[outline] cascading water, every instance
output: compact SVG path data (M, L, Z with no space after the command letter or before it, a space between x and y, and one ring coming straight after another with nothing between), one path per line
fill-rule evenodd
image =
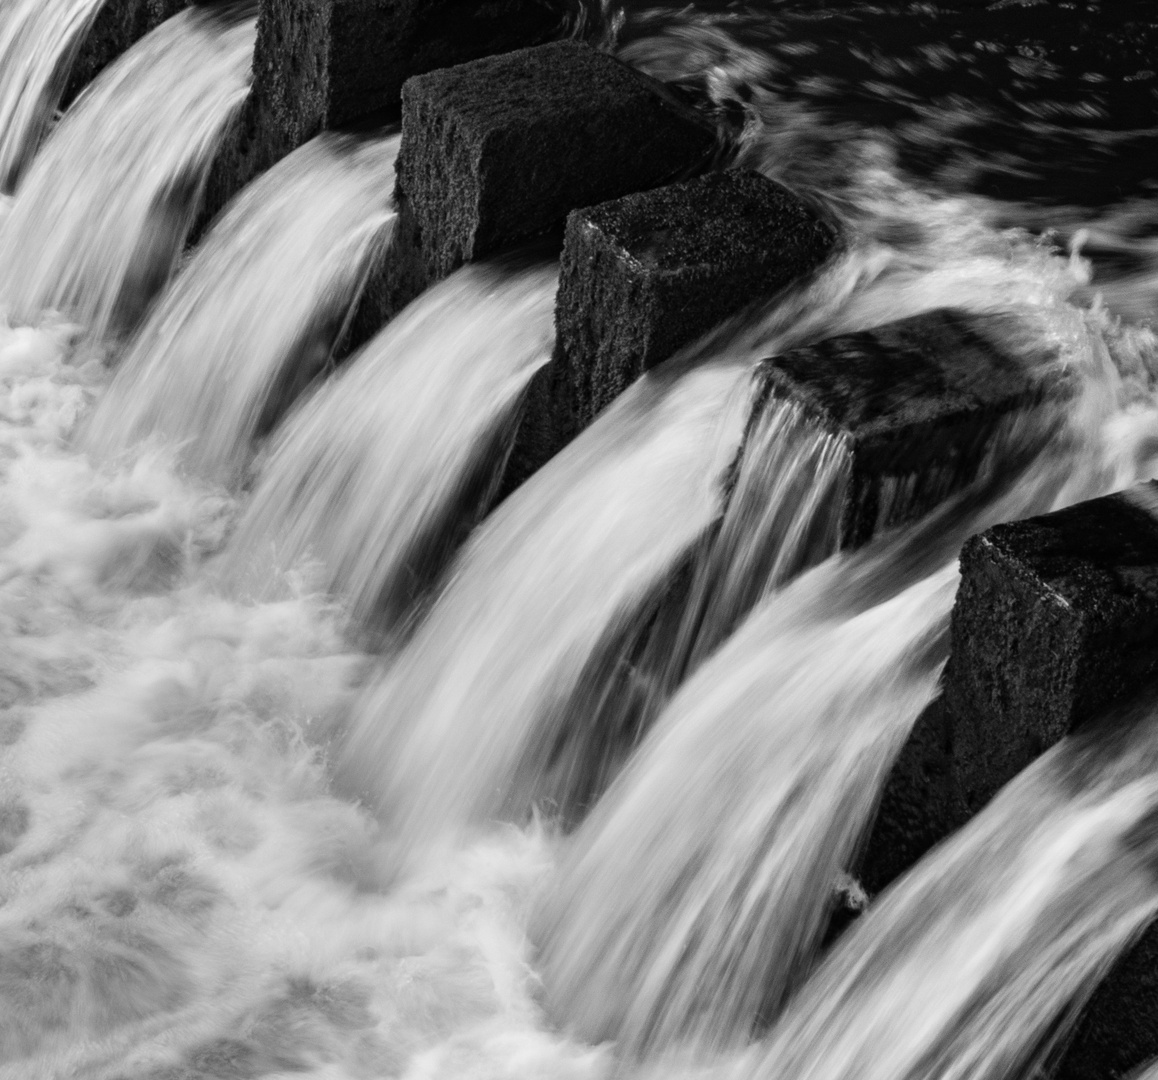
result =
M284 589L285 574L311 557L321 565L319 586L347 600L356 626L374 625L378 637L397 638L415 604L446 565L456 541L488 506L508 452L517 402L533 374L550 359L557 266L507 273L483 266L464 268L395 320L289 422L279 437L233 544L235 591L263 595Z
M520 820L532 805L572 695L584 693L584 675L631 622L720 511L719 479L739 445L748 400L746 367L723 360L696 368L681 379L644 378L590 429L507 500L468 543L451 572L450 581L403 652L361 703L342 753L342 778L376 805L400 845L412 849L505 811Z
M299 149L245 190L206 237L137 335L84 436L85 446L105 459L152 437L182 445L181 463L197 475L224 483L236 482L245 471L255 436L283 411L303 384L326 365L376 255L388 241L393 218L384 177L390 176L399 141L397 136L361 139L323 135Z
M808 976L836 874L846 869L898 744L935 688L956 545L969 528L1152 476L1157 424L1152 266L1113 280L1106 313L1079 244L1146 255L1146 236L1107 209L1096 230L1076 212L1064 221L1071 257L1005 225L1050 225L1049 212L911 182L892 164L893 138L829 119L832 85L798 70L833 53L827 10L776 2L778 44L744 44L735 10L707 26L693 7L664 13L680 32L653 41L624 25L628 54L661 75L706 88L723 115L745 115L737 156L812 193L845 222L849 250L809 289L637 384L575 444L476 528L398 654L369 658L343 637L347 612L380 605L415 536L472 500L499 462L509 412L547 345L550 272L466 272L423 299L279 432L253 497L236 480L284 382L313 375L357 290L362 263L383 233L390 177L369 197L380 141L345 150L319 142L281 169L313 161L335 198L277 171L241 200L187 267L112 380L48 304L98 338L125 329L170 267L208 149L243 90L253 26L191 11L122 61L61 124L0 216L0 301L33 326L0 326L0 1077L16 1080L266 1077L586 1080L706 1065L713 1076L1005 1077L1036 1054L1155 906L1149 822L1156 792L1152 721L1113 746L1070 744L1018 780L973 826L915 870ZM1083 392L1063 405L1069 438L1034 434L1027 455L997 456L981 494L856 556L840 555L785 583L828 550L829 498L781 470L742 473L723 521L720 496L748 418L755 360L820 336L864 328L947 304L1004 313L1077 372ZM682 667L696 669L605 799L568 840L486 819L554 813L608 733L588 729L614 693L664 701L634 649L672 582L701 554L699 601L684 613ZM791 417L765 413L743 466L782 459L841 484L839 448L774 434ZM788 1005L759 1044L713 1062L711 1047L736 1046ZM78 197L114 160L119 196ZM893 11L849 2L866 26L897 26ZM940 114L905 131L910 144L943 136ZM803 77L769 81L761 50ZM124 74L149 53L158 69L132 87ZM1029 86L1035 59L1012 52L1011 71ZM892 76L953 52L914 61L901 43ZM896 16L922 28L951 4ZM72 443L86 425L101 452L88 459ZM333 601L310 593L311 556ZM291 305L263 297L302 279ZM20 50L52 51L47 28ZM366 791L377 817L341 794ZM264 221L254 253L242 229Z
M222 10L191 8L163 24L107 69L58 126L29 169L0 236L0 299L12 315L29 320L44 309L56 309L82 324L96 340L130 329L172 270L192 222L213 154L233 111L241 105L247 90L256 24L249 0Z
M902 878L868 913L815 974L766 1042L717 1075L733 1077L793 1076L806 1080L896 1080L985 1080L1036 1075L1099 978L1158 911L1155 820L1158 815L1158 729L1152 705L1127 718L1124 730L1101 730L1063 742L1010 784L973 822Z
M72 59L105 0L13 0L0 15L0 192L12 192L33 156L50 123L64 90Z
M614 1038L625 1055L641 1058L676 1048L702 1056L745 1044L758 1022L774 1016L805 974L823 935L836 882L850 866L891 766L921 711L935 695L956 579L952 558L964 537L994 521L1047 509L1057 497L1072 498L1100 477L1075 478L1068 453L1041 456L1042 417L1015 421L974 492L962 495L912 534L884 538L859 554L838 556L763 602L674 699L623 773L576 833L538 919L542 969L556 1011L592 1042ZM1020 481L1011 491L995 479L1012 474ZM1018 456L1033 464L1014 468Z

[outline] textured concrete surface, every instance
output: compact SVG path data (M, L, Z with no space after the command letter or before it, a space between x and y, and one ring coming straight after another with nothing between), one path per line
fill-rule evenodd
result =
M567 443L635 379L749 304L765 299L816 269L833 249L836 234L808 205L779 184L751 172L722 172L632 195L573 212L567 222L556 311L558 340L553 360L532 389L517 454L522 473L527 474Z
M556 42L429 73L410 80L403 89L403 137L398 161L395 194L400 214L388 307L397 310L423 288L464 264L559 229L571 210L658 185L704 166L715 145L714 129L656 83L597 50L575 42Z
M999 525L968 541L961 552L961 580L951 620L951 649L942 696L922 716L888 783L860 875L869 891L877 891L985 805L999 789L1050 745L1158 678L1158 524L1144 505L1149 499L1158 505L1158 485L1154 483L1035 518Z
M835 337L766 361L762 373L767 398L789 398L803 404L822 427L847 438L854 458L852 488L842 524L842 546L857 546L886 527L914 520L974 479L1000 419L1035 404L1043 395L1043 388L1021 359L1002 350L988 320L943 310L892 323L871 331Z
M385 123L399 119L402 84L411 76L496 53L546 41L563 33L561 7L555 0L490 0L486 3L465 3L460 0L262 0L255 51L253 89L213 169L206 198L205 219L209 219L246 183L322 130Z

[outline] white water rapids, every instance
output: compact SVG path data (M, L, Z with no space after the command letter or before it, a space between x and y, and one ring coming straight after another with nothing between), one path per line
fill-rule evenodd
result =
M993 223L992 204L910 185L881 154L840 191L849 245L813 283L639 381L573 444L478 524L522 388L549 354L554 265L472 267L432 290L301 401L261 448L262 417L296 361L300 384L323 369L389 221L391 137L306 146L242 194L185 265L173 268L185 227L150 211L178 178L200 173L243 87L252 22L202 22L190 12L146 39L64 116L12 199L0 196L0 1076L6 1080L371 1080L604 1080L624 1076L1001 1080L1040 1051L1052 1027L1158 906L1150 832L1158 790L1158 734L1151 719L1104 752L1073 739L1017 779L971 826L901 879L824 959L818 953L830 892L869 821L888 766L936 684L960 538L992 522L1117 489L1158 472L1158 342L1148 326L1156 281L1133 282L1116 318L1101 302L1082 253ZM747 424L753 361L803 342L945 306L1009 314L1018 334L1047 349L1078 387L1051 442L966 513L806 567L828 550L826 491L799 483L817 465L841 468L832 447L801 443L772 479L751 475L702 573L728 584L705 601L711 632L686 645L693 674L618 753L605 794L569 836L556 826L607 693L656 691L625 648L722 514L721 485ZM122 283L148 280L162 295L134 337L119 341ZM770 168L781 131L767 117L746 133L745 161ZM359 628L389 610L391 650L367 653ZM191 122L163 127L148 118L158 95ZM91 140L107 149L82 168L62 149ZM413 558L431 535L440 539L429 566Z

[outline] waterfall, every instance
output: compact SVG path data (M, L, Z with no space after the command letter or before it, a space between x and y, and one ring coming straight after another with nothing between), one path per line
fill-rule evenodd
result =
M447 585L408 644L360 704L342 753L342 781L367 796L403 847L503 813L521 821L537 798L551 798L538 787L571 709L586 711L570 699L602 689L592 671L620 639L720 512L720 480L739 444L750 397L748 367L721 359L677 376L655 372L637 383L585 433L503 503L475 534L452 567Z
M197 475L224 483L236 483L246 467L253 442L329 359L375 257L388 240L393 214L388 203L388 183L399 142L397 135L367 139L323 134L298 150L246 188L211 230L164 295L132 343L109 390L85 433L85 446L106 458L153 437L181 445L183 465Z
M233 112L241 105L247 89L256 24L247 0L223 12L193 7L161 25L105 71L67 114L30 166L0 237L0 298L12 314L29 320L45 308L57 309L83 325L96 340L131 329L171 271L193 219L214 151Z
M960 543L974 531L1158 475L1158 338L1153 331L1151 211L1103 217L1094 248L1146 259L1102 305L1074 212L1064 215L1069 252L1055 248L1054 215L906 176L893 155L899 143L962 155L952 99L923 112L921 78L951 65L994 82L994 101L1036 86L1033 109L1055 100L1042 60L973 34L951 46L924 32L958 2L819 20L814 6L755 0L754 21L738 10L601 11L636 60L713 103L739 163L782 178L842 220L848 244L814 280L715 333L640 379L546 467L492 508L525 391L550 354L556 266L523 255L465 268L427 292L339 368L336 360L391 240L390 169L400 139L382 131L317 137L241 192L192 252L180 254L215 149L245 93L255 38L254 4L196 4L108 68L42 142L57 86L92 8L60 0L0 0L0 141L19 183L0 199L0 1080L189 1080L396 1077L412 1080L606 1080L679 1074L711 1080L998 1080L1043 1074L1092 988L1158 909L1158 715L1152 702L1103 721L1040 758L973 821L881 894L826 954L835 891L847 885L891 766L938 688ZM792 402L765 399L759 363L792 348L945 306L1006 316L1006 329L1055 363L1059 395L1000 427L974 485L856 551L838 551L842 510L859 480L854 438L823 432ZM830 117L852 90L904 117L903 132ZM1020 127L1031 149L1064 121L1041 110ZM977 15L1007 28L1034 16L1006 3ZM855 60L865 86L832 81ZM367 4L322 4L344 18Z
M13 0L0 17L0 192L12 192L35 153L64 91L72 61L105 0Z
M280 433L232 546L236 590L252 595L276 593L286 573L311 558L320 563L320 587L345 598L357 627L374 623L380 637L395 638L403 630L414 605L441 572L458 541L489 505L509 448L517 403L530 378L550 358L557 266L510 272L480 265L463 269L416 301L313 397Z
M1118 729L1098 729L1060 744L1008 785L980 815L890 888L816 972L766 1042L725 1073L732 1077L792 1076L805 1080L934 1080L991 1080L1036 1074L1099 979L1158 910L1155 820L1158 809L1158 731L1152 704L1127 716Z

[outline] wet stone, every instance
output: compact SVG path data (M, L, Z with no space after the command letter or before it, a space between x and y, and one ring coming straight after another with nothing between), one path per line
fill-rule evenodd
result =
M761 370L763 403L787 399L801 404L819 426L846 440L852 457L852 475L841 527L841 547L858 546L888 527L915 520L975 479L1003 419L1037 406L1047 393L1031 356L1006 350L1001 343L1002 320L941 310L888 324L874 330L834 337L765 361Z
M968 541L961 554L961 582L951 620L951 651L942 696L921 718L890 779L865 857L864 880L874 892L910 865L932 845L969 819L1004 785L1052 744L1158 684L1158 482L1153 482L1031 519L999 525ZM1126 1076L1158 1053L1158 927L1152 924L1138 943L1115 964L1084 1009L1068 1047L1058 1057L1052 1074L1059 1080L1094 1080Z
M555 357L531 390L519 449L522 472L528 473L567 443L636 378L748 305L766 299L817 268L832 250L837 235L809 206L784 187L756 173L736 171L711 174L572 212L567 221L556 315L558 335Z
M403 137L397 164L396 200L399 209L387 306L395 311L421 290L464 264L561 228L569 211L670 181L704 166L715 145L714 129L657 83L593 48L574 42L557 42L414 77L403 89Z
M552 0L490 0L482 4L465 4L458 0L261 0L252 90L212 170L206 195L206 222L247 182L323 130L382 124L399 119L402 85L411 76L560 37L564 30L561 6Z
M1152 482L1130 490L1083 503L1043 516L999 525L967 541L961 553L961 579L951 619L951 643L942 696L923 713L888 782L860 873L870 891L879 890L985 805L1000 788L1053 744L1158 678L1158 524L1149 507L1158 508L1158 483Z
M962 578L951 622L951 655L945 677L945 708L952 718L955 766L968 812L976 812L1000 787L1051 744L1149 683L1158 673L1158 519L1158 481L1087 502L1045 516L1000 525L967 542L961 554Z

